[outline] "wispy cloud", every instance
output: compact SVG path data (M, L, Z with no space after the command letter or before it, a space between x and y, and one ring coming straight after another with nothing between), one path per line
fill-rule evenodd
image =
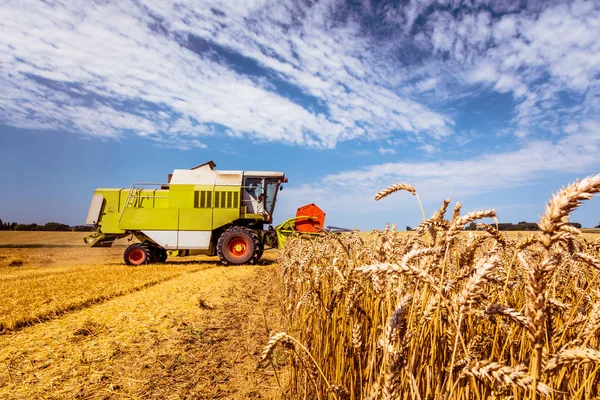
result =
M396 150L392 148L388 148L380 147L378 150L380 154L385 155L387 154L392 155L396 153Z
M371 50L373 43L363 37L361 25L349 19L338 24L334 22L339 3L330 1L303 8L293 2L204 2L200 8L196 2L181 1L176 4L148 0L142 2L94 3L75 1L64 2L8 1L1 4L0 37L0 84L3 88L0 104L0 121L20 127L70 130L99 136L119 136L131 132L158 140L166 133L203 135L216 131L205 129L210 125L259 139L305 146L334 147L338 142L360 137L376 138L394 131L417 135L446 136L452 132L453 120L386 87L380 60ZM227 59L229 53L239 61L250 60L256 70L242 70ZM275 79L297 94L287 93L272 85ZM198 45L200 38L214 47L201 49Z
M484 154L473 159L465 160L418 162L394 162L359 168L325 176L321 182L295 190L293 196L299 204L315 196L327 209L369 209L374 193L392 184L406 181L417 187L422 198L426 201L437 201L444 197L462 198L469 195L496 191L528 184L532 181L551 174L564 173L586 175L590 169L600 168L600 159L596 156L600 151L600 123L593 121L584 121L583 123L570 126L566 136L558 141L534 141L519 149L505 152Z
M596 115L599 111L598 106L600 63L600 6L594 1L574 1L566 4L532 3L532 8L494 18L488 9L464 10L457 15L452 11L437 11L427 20L430 41L424 42L424 46L436 52L449 55L455 72L460 71L465 82L484 84L488 90L513 94L516 104L514 122L516 128L514 132L521 138L548 132L557 134L560 126ZM540 4L546 7L540 10Z
M563 142L560 146L554 146L547 142L534 142L529 145L515 152L484 155L472 160L462 161L425 162L409 163L389 163L348 171L338 174L326 176L324 182L339 187L347 187L347 182L352 182L354 187L359 187L373 191L376 187L385 186L392 183L406 180L413 182L421 187L435 186L435 191L443 190L461 193L501 188L526 182L540 172L569 171L580 170L581 166L574 167L571 162L574 155L579 154L574 151L564 154L563 151L568 149ZM585 166L595 163L592 154L588 154Z

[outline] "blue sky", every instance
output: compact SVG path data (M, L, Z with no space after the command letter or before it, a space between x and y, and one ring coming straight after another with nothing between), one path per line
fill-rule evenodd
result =
M173 168L188 168L212 159L219 169L280 170L290 176L276 209L276 222L293 215L297 207L314 201L327 212L327 224L363 229L380 228L388 222L415 227L421 218L418 206L411 194L399 193L375 203L373 195L390 184L407 181L416 187L430 216L446 197L463 203L464 211L495 207L502 222L537 221L552 193L571 181L600 172L600 3L589 1L338 1L254 0L190 1L9 1L0 2L0 218L6 221L83 223L95 187L126 187L135 181L164 181ZM600 222L600 201L593 200L574 213L572 220L592 227Z

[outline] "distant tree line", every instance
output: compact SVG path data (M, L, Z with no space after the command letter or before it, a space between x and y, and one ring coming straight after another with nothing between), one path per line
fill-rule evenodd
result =
M15 222L4 222L0 218L0 231L68 231L77 231L81 232L88 231L92 231L96 230L92 227L83 225L79 225L72 227L68 225L56 222L49 222L43 225L39 225L35 223L29 224L23 224Z

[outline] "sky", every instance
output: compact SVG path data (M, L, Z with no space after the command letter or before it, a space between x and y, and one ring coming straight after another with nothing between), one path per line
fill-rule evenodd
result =
M406 182L415 186L429 217L447 197L463 203L463 211L496 208L500 222L538 221L551 194L576 179L600 172L600 3L592 1L496 1L187 0L54 1L5 0L0 3L0 216L5 221L83 224L95 187L127 187L134 182L164 182L173 169L189 168L212 159L223 170L282 170L289 178L276 204L275 223L292 216L303 204L316 203L328 214L325 224L367 230L395 223L401 229L418 224L423 219L415 197L402 191L375 203L374 194L391 184ZM600 223L600 201L595 198L573 213L572 220L589 227Z

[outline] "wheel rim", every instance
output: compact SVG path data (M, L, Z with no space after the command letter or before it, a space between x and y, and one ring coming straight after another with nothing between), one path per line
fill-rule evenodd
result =
M240 257L245 255L248 251L248 245L246 241L242 238L234 238L229 242L228 249L231 254L237 257Z
M130 261L135 263L139 262L143 259L145 255L143 251L139 249L133 249L129 254L129 259Z

